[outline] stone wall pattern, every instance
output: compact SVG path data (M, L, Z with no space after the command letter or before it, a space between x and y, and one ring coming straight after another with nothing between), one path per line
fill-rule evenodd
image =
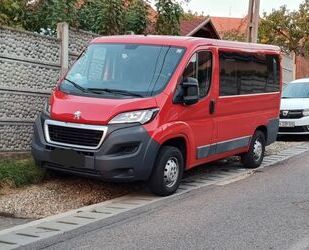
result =
M26 152L30 150L33 122L42 109L52 89L55 85L60 75L60 53L61 41L56 38L0 26L0 152ZM77 57L92 39L99 36L89 32L74 30L70 30L69 35L69 60L71 65L75 61Z
M22 31L5 28L6 29L0 28L0 56L7 56L10 58L29 60L36 62L48 63L50 64L59 65L60 59L59 55L60 41L52 37L44 36L33 33Z
M18 61L14 60L10 60L2 58L0 61L0 88L3 89L20 90L24 91L26 90L36 92L49 93L51 89L55 86L55 82L59 76L59 67L49 66L37 64Z
M46 95L33 94L27 93L20 93L9 91L0 91L0 121L20 121L32 123L35 119L38 113L42 110L47 99Z
M11 123L3 124L0 123L0 152L23 152L28 151L30 150L31 136L33 130L33 126L28 124L15 123Z
M76 56L80 54L86 47L89 42L100 35L93 33L79 30L71 29L70 28L69 35L69 53Z

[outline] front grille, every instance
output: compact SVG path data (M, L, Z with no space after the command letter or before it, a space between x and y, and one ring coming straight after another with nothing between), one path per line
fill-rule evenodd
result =
M288 133L299 133L308 132L308 131L307 127L303 126L298 126L296 127L289 128L281 127L279 128L279 132Z
M280 119L298 119L303 117L303 110L292 110L286 111L288 110L284 111L282 111L284 110L280 111ZM286 115L285 112L288 112Z
M47 120L45 123L45 132L47 141L52 144L66 146L81 148L88 149L98 149L105 135L106 131L106 127L78 124L65 123L56 121Z

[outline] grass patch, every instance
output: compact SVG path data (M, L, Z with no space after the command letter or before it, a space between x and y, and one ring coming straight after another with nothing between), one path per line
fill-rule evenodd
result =
M0 187L5 185L6 186L8 185L12 187L19 187L23 186L37 183L43 180L45 176L45 171L35 165L34 161L30 158L26 159L0 159Z

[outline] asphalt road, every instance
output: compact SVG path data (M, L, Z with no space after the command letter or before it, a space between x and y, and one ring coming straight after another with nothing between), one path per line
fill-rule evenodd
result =
M178 201L172 202L167 205L118 223L79 236L52 246L48 249L180 249L309 249L309 154L305 154L275 166L270 167L243 180L223 186L214 186L203 189Z

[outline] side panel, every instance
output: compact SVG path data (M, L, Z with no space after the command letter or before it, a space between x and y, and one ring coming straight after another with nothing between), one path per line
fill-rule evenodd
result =
M219 97L217 101L217 110L215 120L218 130L215 141L218 142L239 138L246 136L252 136L258 126L263 126L270 127L271 131L270 137L276 130L275 122L279 116L280 94L276 94L266 94L245 96L225 97Z
M220 86L220 60L217 61L218 76L217 87L217 95L215 119L215 126L217 129L217 133L214 138L214 143L218 145L215 152L219 154L232 149L238 149L244 152L248 149L251 138L258 127L265 126L267 130L267 143L270 144L276 139L277 133L277 129L280 106L281 91L276 87L275 83L276 79L281 83L281 79L275 78L276 73L265 75L265 72L279 72L278 77L281 78L281 68L277 61L273 59L269 59L268 52L260 51L240 51L231 50L234 57L225 57L225 68L223 68L224 80L224 85ZM220 96L220 89L222 86L224 93L225 96ZM244 56L240 57L234 56L238 53ZM249 68L243 68L247 64ZM248 63L244 63L247 59Z

